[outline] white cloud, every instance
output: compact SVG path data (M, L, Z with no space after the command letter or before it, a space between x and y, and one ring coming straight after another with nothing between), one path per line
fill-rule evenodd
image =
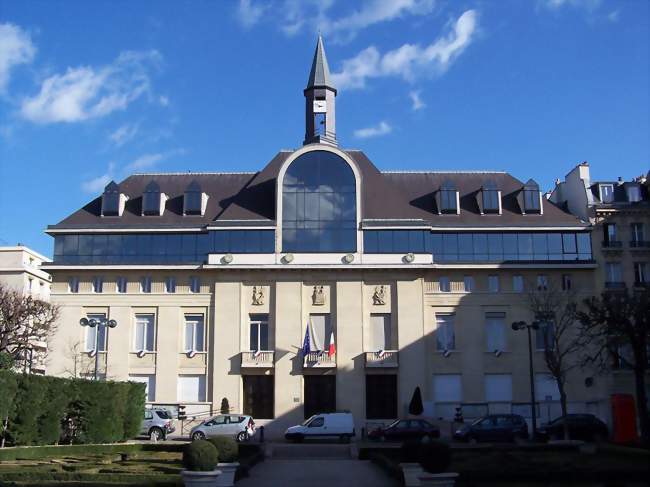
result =
M159 102L161 106L166 107L169 105L169 98L166 96L163 95L159 97Z
M108 167L107 172L104 174L81 183L81 187L84 192L94 194L102 192L107 184L111 181L114 177L115 164L111 162Z
M589 10L594 10L602 4L602 0L541 0L541 5L547 8L554 10L569 6L579 8L583 8Z
M111 64L94 68L86 66L70 68L63 74L56 74L44 80L39 93L33 97L24 99L21 108L21 115L26 119L35 123L77 122L105 116L115 111L126 109L128 105L150 90L149 68L160 64L161 56L156 50L145 52L125 51Z
M477 26L477 13L473 10L468 10L457 19L448 35L439 38L431 44L423 47L419 45L405 44L398 48L381 55L376 47L371 46L361 51L356 57L343 61L343 67L341 71L332 75L333 80L337 88L364 88L368 78L374 78L392 76L398 76L408 81L412 81L421 74L433 75L445 72L453 61L460 55L471 42Z
M426 105L421 99L419 90L414 90L409 92L409 96L412 102L412 110L416 111L422 109L426 107Z
M392 130L392 128L386 121L381 121L378 125L364 128L358 129L354 131L354 136L358 138L366 138L377 137L389 134Z
M607 15L608 20L613 23L618 22L620 14L620 11L618 10L614 10Z
M124 170L127 174L128 173L149 169L154 166L164 158L167 157L162 153L156 153L152 154L146 154L139 157L125 167Z
M267 9L269 5L254 5L252 0L240 0L237 16L241 24L246 28L250 28L259 22L262 16Z
M121 126L109 135L109 139L118 147L120 147L135 137L139 131L140 124L126 124Z
M29 34L16 25L9 23L2 23L0 26L0 94L4 94L8 86L12 69L18 65L31 63L36 53L36 49L32 42Z

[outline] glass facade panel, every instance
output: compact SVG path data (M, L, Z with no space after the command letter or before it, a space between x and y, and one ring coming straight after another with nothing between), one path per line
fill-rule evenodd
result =
M356 180L351 168L341 157L326 151L312 151L301 156L292 162L285 174L282 188L283 208L282 222L283 228L283 237L282 248L284 252L356 252ZM406 241L397 243L405 248L409 247L408 236Z

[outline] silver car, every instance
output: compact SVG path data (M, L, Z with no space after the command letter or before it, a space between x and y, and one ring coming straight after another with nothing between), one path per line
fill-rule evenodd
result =
M210 418L204 421L200 424L192 428L190 432L190 439L195 440L204 439L208 437L219 436L230 436L239 442L246 441L255 434L255 424L253 419L250 415L228 414L222 414Z
M165 440L168 434L175 431L171 415L168 410L154 408L152 409L145 409L143 421L140 434L149 436L152 441Z

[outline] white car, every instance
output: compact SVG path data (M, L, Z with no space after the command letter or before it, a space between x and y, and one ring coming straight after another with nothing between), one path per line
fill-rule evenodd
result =
M210 418L204 421L200 424L192 428L190 432L190 439L195 440L204 439L208 437L221 436L230 436L239 442L246 441L255 434L255 424L253 418L247 415L231 414L222 414Z
M355 436L354 420L351 413L325 413L313 415L300 425L293 426L287 429L284 436L287 440L299 442L308 437L337 437L343 441L348 441Z

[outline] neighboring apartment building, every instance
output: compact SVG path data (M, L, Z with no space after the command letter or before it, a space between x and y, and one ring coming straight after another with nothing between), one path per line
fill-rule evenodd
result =
M621 177L616 181L591 181L589 166L586 162L577 166L565 176L565 182L558 181L549 199L593 226L592 233L593 255L599 266L594 275L596 292L633 292L650 287L650 182L648 178L650 174L638 177L631 181L623 181ZM617 370L608 379L607 389L609 393L634 393L633 374L628 370ZM650 374L646 383L650 389ZM623 365L614 364L615 368Z
M103 194L46 231L55 238L54 262L47 267L54 277L52 299L62 306L61 325L53 343L51 374L68 375L79 358L89 367L97 357L100 374L109 378L145 381L150 404L186 404L188 412L217 411L224 396L234 410L249 413L279 430L319 411L343 409L353 412L359 430L369 422L404 416L415 387L420 386L428 416L451 419L460 403L466 418L490 411L514 411L530 416L527 337L510 329L513 321L533 319L525 305L525 284L562 280L586 295L593 293L593 264L589 225L545 200L534 180L524 183L503 172L381 172L362 151L337 148L334 89L320 38L306 88L306 133L303 148L278 153L255 173L137 174L107 186ZM570 376L572 411L594 411L606 417L606 396L577 373ZM557 414L558 393L545 371L542 355L543 340L537 335L535 358L537 390L541 415ZM79 326L80 318L115 319L115 328Z
M0 282L9 288L45 301L49 301L51 288L51 276L40 267L45 263L50 263L50 259L18 243L17 246L0 247ZM22 370L30 368L33 373L45 373L45 364L44 360L46 347L46 343L40 342L34 342L34 351L21 363L16 366Z

